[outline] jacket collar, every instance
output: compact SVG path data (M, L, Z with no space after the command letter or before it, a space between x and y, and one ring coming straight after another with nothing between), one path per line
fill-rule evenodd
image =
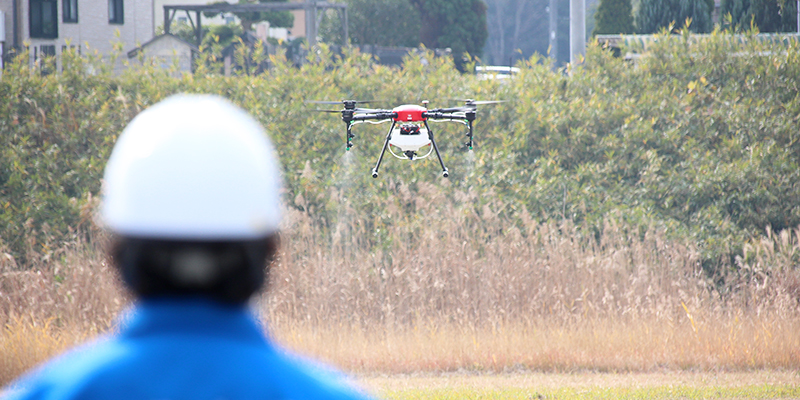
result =
M197 298L158 298L141 300L132 307L127 314L121 318L120 328L122 337L132 339L157 335L172 334L224 338L254 343L267 344L263 328L257 321L256 317L247 305L230 305L207 299Z

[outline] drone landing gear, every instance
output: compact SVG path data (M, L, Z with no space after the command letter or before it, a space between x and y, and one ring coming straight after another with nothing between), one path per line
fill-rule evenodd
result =
M396 125L396 121L393 121L385 139L383 147L376 165L372 170L372 177L377 179L378 175L378 171L380 167L383 158L391 138L392 131Z
M434 135L427 123L427 121L423 121L426 128L433 147L437 156L439 162L442 169L442 175L445 179L449 177L449 173L448 169L444 165L443 161L434 138Z

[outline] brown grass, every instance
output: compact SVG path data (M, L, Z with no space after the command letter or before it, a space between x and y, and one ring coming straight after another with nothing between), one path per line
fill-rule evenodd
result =
M800 355L800 340L797 334L800 324L797 319L789 321L773 318L750 317L726 319L716 316L701 324L697 333L690 326L653 318L626 322L610 320L591 319L572 326L542 322L538 327L522 323L511 323L492 329L474 330L452 325L442 327L432 325L407 329L365 331L351 327L320 328L303 326L277 327L277 335L281 341L298 350L327 360L350 370L366 373L410 373L422 371L462 371L485 372L552 371L640 372L688 370L710 371L714 370L797 369Z
M8 253L0 251L0 357L0 383L6 383L14 377L42 361L113 327L113 319L127 302L127 294L118 282L118 278L109 266L101 250L105 245L102 236L92 244L78 241L48 257L39 257L35 265L26 270L21 269Z
M355 371L370 372L539 370L544 371L620 371L800 369L800 272L795 261L800 253L800 230L781 232L748 244L737 274L719 277L725 284L716 284L699 270L697 253L690 244L668 241L662 227L654 226L632 233L609 218L599 242L568 221L544 224L532 220L524 210L514 213L514 221L504 219L497 210L507 206L497 201L477 210L472 206L478 193L464 192L450 199L434 186L421 185L415 197L400 183L397 197L404 206L385 206L394 224L386 241L369 247L364 213L343 204L339 220L330 231L322 229L312 214L288 210L283 253L273 275L270 291L254 303L270 323L272 335L288 346ZM57 256L23 271L6 256L0 269L0 383L4 383L52 354L112 327L114 318L129 299L102 254L104 238L99 234L91 243L75 243Z

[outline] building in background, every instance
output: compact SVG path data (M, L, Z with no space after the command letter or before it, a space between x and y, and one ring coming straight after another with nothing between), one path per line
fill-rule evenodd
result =
M156 27L163 29L164 23L164 5L205 5L218 2L221 0L154 0L154 22ZM232 15L220 15L212 18L202 17L202 25L217 25L231 23L239 23L238 19ZM191 13L179 13L175 16L174 23L197 23L194 20L195 16ZM237 0L226 0L228 3L235 4Z
M2 71L4 67L4 58L6 42L5 16L5 12L0 9L0 76L2 75Z
M198 47L179 38L170 34L162 34L128 52L127 55L129 59L140 59L149 61L154 60L161 67L165 69L170 69L175 68L175 73L189 72L193 72L193 64L195 56L199 53Z
M151 40L154 36L155 29L153 0L0 0L0 16L4 17L3 23L4 29L3 58L7 56L12 49L22 50L28 48L32 62L36 63L44 56L58 56L69 47L75 47L80 53L97 51L101 54L111 54L116 43L121 43L123 50L131 49Z
M257 37L265 39L269 37L281 40L291 40L301 37L305 37L305 10L290 10L294 17L294 23L292 27L288 28L281 28L271 27L268 22L261 22L254 25L254 33ZM155 25L160 33L165 23L165 19L164 6L176 6L209 5L217 3L221 0L154 0L154 11ZM240 23L239 19L232 13L223 13L213 17L202 16L201 25L206 27L212 25L217 25L235 23ZM185 23L196 27L196 13L177 11L171 23L176 24ZM224 0L231 4L237 4L237 0ZM305 0L293 0L292 3L305 3Z

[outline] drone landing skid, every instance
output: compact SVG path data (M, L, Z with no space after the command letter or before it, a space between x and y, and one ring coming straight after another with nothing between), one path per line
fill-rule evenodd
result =
M383 147L375 167L372 170L372 177L377 179L379 169L386 151L388 147L390 153L397 158L410 160L427 158L434 150L436 154L442 170L442 176L446 178L449 177L449 172L444 164L437 145L432 131L425 120L423 122L427 136L427 140L421 141L415 136L419 136L425 133L420 133L416 135L408 135L398 132L394 129L398 122L393 121L385 139ZM416 151L428 144L432 145L430 150L423 156L417 156ZM399 156L391 149L390 144L395 144L403 151L403 156ZM407 140L397 140L393 143L393 135L408 136Z

